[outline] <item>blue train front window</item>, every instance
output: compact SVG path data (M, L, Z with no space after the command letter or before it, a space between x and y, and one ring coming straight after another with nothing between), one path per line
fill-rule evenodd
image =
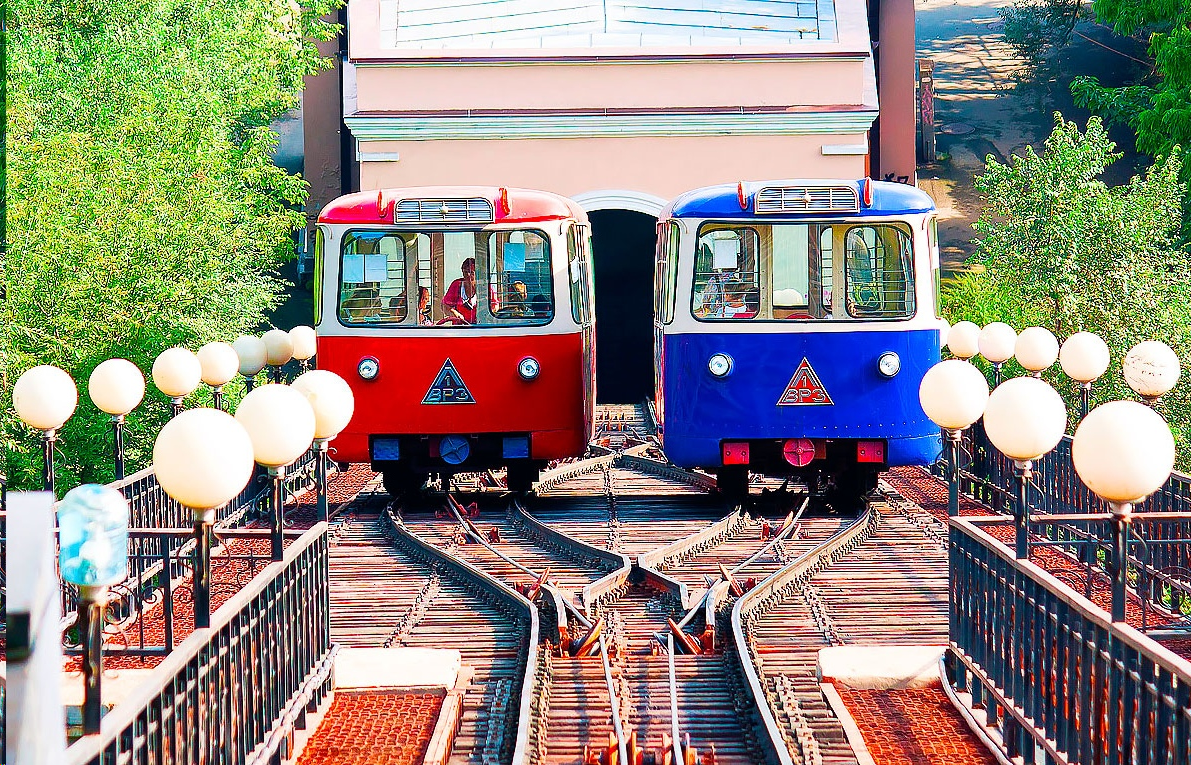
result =
M912 235L904 226L892 224L861 224L838 222L765 224L705 223L700 229L695 251L691 312L698 320L862 320L910 318L915 312Z

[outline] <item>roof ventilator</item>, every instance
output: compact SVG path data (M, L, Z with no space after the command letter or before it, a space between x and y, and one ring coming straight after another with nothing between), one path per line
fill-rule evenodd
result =
M395 218L396 223L441 223L445 222L466 223L470 222L489 223L494 221L493 205L489 200L482 198L468 199L404 199L397 203Z
M757 214L792 213L858 213L860 208L859 196L856 189L850 186L798 186L794 187L769 187L761 189L755 197L754 208Z

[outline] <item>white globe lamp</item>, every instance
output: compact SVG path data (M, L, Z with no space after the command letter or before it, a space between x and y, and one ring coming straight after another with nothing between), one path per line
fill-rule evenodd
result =
M1081 402L1081 419L1087 416L1090 407L1091 389L1092 382L1104 374L1110 362L1110 353L1107 345L1099 336L1089 332L1077 332L1068 338L1060 348L1059 361L1064 373L1080 384Z
M229 502L243 490L253 474L252 443L246 431L232 416L215 409L197 408L178 414L161 430L154 444L153 463L157 481L168 495L193 511L195 540L194 621L196 629L210 626L210 528L216 517L216 510Z
M1033 461L1054 449L1061 440L1065 432L1067 419L1066 407L1060 395L1046 382L1034 377L1019 377L1007 381L996 388L990 395L984 414L985 432L995 448L1014 461L1018 471L1018 488L1016 520L1016 553L1019 558L1029 557L1028 536L1029 510L1027 488L1032 475Z
M947 333L946 346L952 355L958 359L967 359L979 354L978 341L981 329L975 323L968 321L961 321L950 327Z
M1091 491L1109 503L1112 513L1114 559L1112 593L1112 621L1125 621L1127 589L1128 526L1133 504L1140 502L1166 483L1174 466L1175 442L1167 423L1151 407L1132 401L1113 401L1097 407L1084 418L1075 432L1072 447L1072 461L1078 475Z
M317 337L315 331L311 326L299 325L290 330L289 334L292 345L292 352L293 358L299 361L303 373L308 369L309 361L317 352Z
M237 407L236 418L250 434L256 461L267 468L272 479L272 534L272 559L277 562L283 559L284 502L282 494L285 469L310 448L315 432L316 423L314 411L304 394L290 386L278 384L267 384L257 388L246 395Z
M1010 325L1002 322L994 322L985 326L980 332L978 340L978 346L981 355L992 364L994 371L994 387L1000 384L1002 364L1012 358L1016 344L1017 334Z
M337 374L324 370L312 370L304 373L295 380L291 387L305 395L312 408L315 418L314 443L316 452L317 520L324 521L328 520L327 492L327 463L328 443L348 425L354 413L354 395L349 385Z
M50 365L39 365L26 370L18 379L13 389L13 406L20 419L29 426L41 432L43 449L43 486L46 491L55 493L55 481L53 455L53 445L57 438L57 432L73 414L77 405L78 393L74 381L65 371Z
M1135 392L1149 403L1153 403L1172 389L1178 381L1180 370L1178 355L1165 343L1158 341L1144 341L1134 346L1127 354L1122 364L1123 373L1127 383Z
M154 362L152 369L152 377L157 388L172 400L174 417L181 412L183 399L197 389L202 377L202 366L197 356L187 348L175 347L162 352Z
M278 329L273 329L266 332L262 337L266 350L266 360L268 365L274 368L274 378L276 382L280 382L280 368L290 361L293 356L294 347L293 342L288 332Z
M1058 357L1060 349L1057 339L1048 329L1035 326L1023 330L1017 338L1014 347L1014 356L1022 367L1036 377L1054 364Z
M948 511L950 516L958 516L959 450L962 431L981 417L989 396L989 386L983 374L967 360L951 359L936 364L927 371L920 385L919 398L924 411L929 418L947 433L947 448L949 475L949 498Z
M267 354L265 344L261 338L248 335L243 335L233 341L232 346L236 350L239 360L239 373L245 377L246 388L249 392L253 389L256 375L267 365Z
M197 354L202 368L202 381L212 388L214 408L223 410L223 387L235 377L239 370L240 359L232 344L217 341L206 344L200 348Z
M124 457L123 436L125 417L143 401L146 386L144 376L136 365L125 359L115 358L104 361L93 370L88 380L88 389L90 398L100 410L110 415L113 429L114 457L114 470L116 481L124 479Z

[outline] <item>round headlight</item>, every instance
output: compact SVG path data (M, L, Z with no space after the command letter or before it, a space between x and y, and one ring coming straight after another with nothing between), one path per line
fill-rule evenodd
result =
M540 372L540 365L537 359L533 357L525 357L518 363L518 373L523 379L528 381L536 378Z
M723 353L716 353L709 358L708 365L708 369L711 374L717 377L725 377L731 372L733 364L732 358L728 355Z
M357 370L360 377L366 380L371 380L376 378L379 373L379 364L378 360L372 357L366 357L361 359L358 365Z
M900 358L895 352L887 351L880 356L878 360L878 369L881 374L888 378L894 377L900 370Z

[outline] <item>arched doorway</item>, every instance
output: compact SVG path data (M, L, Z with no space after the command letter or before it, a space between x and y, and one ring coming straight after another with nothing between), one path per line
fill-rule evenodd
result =
M653 340L653 282L656 217L642 212L620 209L597 209L589 212L592 228L594 261L597 349L597 397L599 403L639 403L653 395L654 379L652 344Z

